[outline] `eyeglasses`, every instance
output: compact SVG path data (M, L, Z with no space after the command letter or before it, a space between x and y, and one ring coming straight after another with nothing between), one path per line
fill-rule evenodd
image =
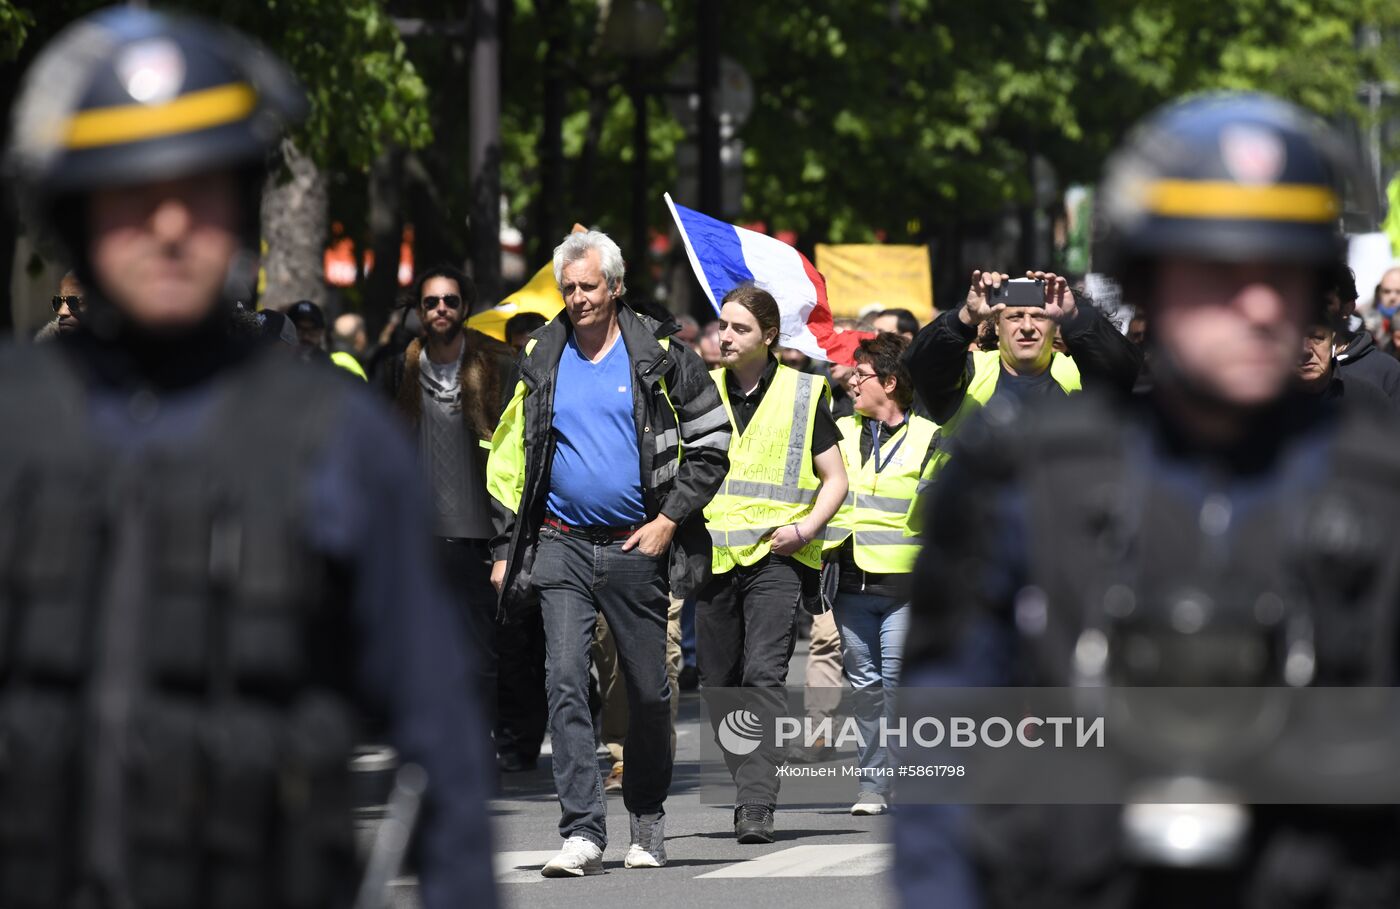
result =
M421 299L421 304L426 311L431 311L437 308L440 303L444 303L451 309L455 310L460 308L462 303L462 299L460 295L454 294L445 294L447 295L426 296Z
M868 372L856 371L851 374L847 381L852 388L858 388L864 381L874 378L878 378L878 374L873 372Z
M70 312L83 308L83 297L80 295L53 295L51 302L52 308L55 313L59 312L65 304L69 308Z

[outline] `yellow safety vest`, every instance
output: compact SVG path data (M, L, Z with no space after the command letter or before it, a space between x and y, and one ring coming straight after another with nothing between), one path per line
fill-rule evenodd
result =
M797 522L811 511L821 484L812 468L811 441L818 408L824 395L829 397L830 389L823 377L804 373L779 364L765 395L743 433L738 432L728 395L724 368L710 372L734 430L729 455L730 466L722 488L703 510L713 545L712 567L715 574L725 573L737 565L754 565L771 551L770 534L779 527ZM792 556L812 568L820 567L821 539L814 539Z
M352 354L344 351L330 353L330 360L337 366L357 376L363 381L367 381L367 376L363 368Z
M858 414L837 421L842 434L840 449L846 464L849 486L844 504L828 526L824 549L835 549L854 536L853 553L856 564L865 571L877 573L907 573L913 569L920 543L908 526L923 472L923 462L938 428L932 421L917 415L908 416L904 425L891 436L881 440L881 453L888 460L877 473L874 452L862 463L860 442L864 418Z
M973 376L959 409L941 428L938 449L930 461L925 475L926 487L950 457L949 442L960 426L991 399L1003 370L999 351L978 351L973 353L974 370ZM1058 352L1052 355L1049 368L1052 379L1066 394L1081 391L1081 379L1079 371L1072 358Z

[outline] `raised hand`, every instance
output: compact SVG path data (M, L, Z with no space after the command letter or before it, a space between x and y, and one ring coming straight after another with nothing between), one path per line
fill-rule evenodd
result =
M999 288L1003 282L1009 280L1009 275L993 271L974 270L965 305L959 310L958 317L965 325L974 326L994 318L1005 308L1005 304L991 302L991 291L995 288Z
M1045 304L1046 315L1057 323L1072 319L1077 314L1077 303L1073 293L1064 277L1051 272L1039 271L1026 271L1026 277L1044 282Z

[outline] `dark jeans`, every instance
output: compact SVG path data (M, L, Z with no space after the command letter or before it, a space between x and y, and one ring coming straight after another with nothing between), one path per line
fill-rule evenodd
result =
M624 746L626 769L623 780L623 801L629 813L661 813L671 783L672 761L670 746L670 688L666 662L668 585L663 577L666 556L650 557L636 549L623 553L621 539L600 544L544 526L540 532L532 582L540 595L547 650L546 667L554 778L561 806L560 834L566 838L578 834L606 847L606 806L596 752L596 739L588 702L591 646L598 612L602 612L614 637L627 693L630 720Z
M696 602L695 597L691 596L684 601L681 614L681 637L682 659L683 665L692 667L696 666L696 625L695 616Z
M785 712L784 687L795 642L794 619L802 593L801 572L806 568L790 558L769 556L751 566L738 566L711 579L696 596L697 665L702 689L737 688L756 689L744 701L769 731L765 743L746 756L736 756L721 748L737 788L736 805L757 803L775 807L779 784L775 769L782 764L782 753L774 746L771 732L777 716ZM725 714L713 702L709 713L716 731Z
M496 629L498 665L497 714L495 729L496 751L502 755L514 755L529 763L537 760L548 721L545 675L545 641L541 614L537 606Z
M496 593L490 582L491 554L487 540L437 538L439 555L450 593L460 605L468 648L476 671L475 693L489 721L494 722L496 699L496 678L497 668L495 631Z

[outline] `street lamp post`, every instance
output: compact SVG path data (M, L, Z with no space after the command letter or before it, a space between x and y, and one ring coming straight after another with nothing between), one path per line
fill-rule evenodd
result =
M640 57L633 57L629 62L631 101L634 111L631 229L632 235L632 268L645 270L648 249L649 202L649 126L647 94L643 79L642 63Z
M498 0L472 0L473 38L471 64L469 166L471 193L470 219L471 223L473 277L482 301L493 305L500 297L501 267L500 220L500 61Z
M723 215L721 176L721 141L719 117L716 105L719 83L720 59L720 0L698 0L697 14L698 18L699 168L700 210L717 218Z
M607 47L627 60L627 88L634 115L630 226L631 232L629 271L639 279L648 272L647 265L649 222L649 174L648 167L650 150L648 104L648 89L645 81L646 63L660 52L666 26L665 14L653 0L615 0L609 9L604 40Z

